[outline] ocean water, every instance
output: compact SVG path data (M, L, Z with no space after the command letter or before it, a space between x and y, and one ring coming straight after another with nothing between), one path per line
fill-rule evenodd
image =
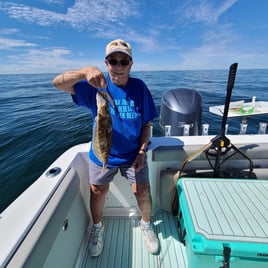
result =
M0 75L0 212L4 210L15 198L34 182L55 159L68 148L77 144L91 141L91 130L92 118L89 110L73 105L70 95L53 88L51 82L56 74L33 74L31 75ZM224 70L180 71L145 72L133 72L132 76L143 79L151 91L159 113L161 98L166 90L178 88L188 88L197 90L202 95L202 123L210 123L209 134L218 135L221 125L221 117L209 113L209 106L218 105L223 105L225 101L228 72L228 68ZM262 70L238 70L231 100L240 100L251 101L253 94L257 100L263 100L268 101L268 69ZM268 122L268 115L262 115L248 119L248 133L257 133L259 122ZM228 119L228 133L234 134L239 132L241 119ZM153 136L160 136L159 119L154 119L153 124Z

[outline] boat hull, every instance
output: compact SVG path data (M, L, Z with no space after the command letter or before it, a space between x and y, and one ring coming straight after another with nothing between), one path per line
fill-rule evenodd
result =
M100 265L102 256L94 260L94 264L88 265L92 261L88 254L88 235L87 228L92 222L90 210L90 196L88 176L89 172L88 151L90 143L78 145L69 149L53 162L35 182L5 210L1 213L0 222L0 238L6 243L0 243L0 267L38 267L67 267L109 267ZM176 230L176 217L172 215L172 202L179 178L175 176L185 158L209 142L212 137L206 136L184 137L155 137L151 138L147 154L149 173L153 203L153 218L161 246L159 254L151 256L142 251L144 264L147 259L157 264L162 263L167 263L170 255L166 253L172 251L168 246L172 242L174 267L187 268L186 248L173 231ZM117 224L123 219L128 227L129 221L137 224L130 230L135 233L140 231L137 225L140 215L131 188L127 180L118 173L110 185L110 190L107 196L104 211L104 219L110 224L110 220L114 219L113 227L109 226L110 234L116 233ZM254 179L263 180L268 179L268 163L267 159L268 143L268 135L243 135L238 136L229 136L232 142L251 157L254 163ZM195 172L197 178L202 174L208 174L210 167L204 155L201 154L185 166L184 176L189 176ZM248 168L247 161L236 156L232 160L224 163L223 168L227 170L241 169L246 175ZM128 253L132 261L136 255L135 249L141 248L142 240L137 240L136 235L131 237ZM114 237L106 235L106 245L110 245ZM118 257L115 253L107 263L118 261ZM171 223L172 216L174 224L172 230L167 228ZM168 225L158 225L160 220L163 222L168 221ZM163 218L157 218L158 213L162 211ZM135 267L133 262L129 260L129 267ZM110 255L108 247L106 253ZM125 245L123 241L118 244Z

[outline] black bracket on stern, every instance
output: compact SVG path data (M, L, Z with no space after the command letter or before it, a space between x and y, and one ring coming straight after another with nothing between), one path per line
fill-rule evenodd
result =
M235 79L238 63L233 63L229 69L229 74L227 86L227 93L225 101L224 113L223 115L221 127L219 135L213 138L209 143L198 150L184 160L180 168L179 174L178 178L180 178L183 171L184 167L187 163L187 162L192 160L199 155L204 152L208 161L210 165L213 170L213 177L220 177L220 168L223 163L237 153L249 161L249 171L252 175L253 167L253 163L251 159L242 151L231 143L229 139L225 135L226 129L226 125L228 114L229 106L231 98L232 91ZM221 157L227 154L231 149L234 152L226 158L221 162ZM210 159L209 156L215 157L214 166Z
M229 70L229 74L227 86L227 93L225 101L224 112L221 125L220 134L212 139L211 141L211 145L205 149L205 153L208 160L208 155L216 156L215 163L212 167L214 171L213 177L219 177L220 175L220 165L225 161L235 154L238 153L248 160L249 162L249 169L251 174L253 170L253 163L251 159L243 152L238 148L231 143L229 139L225 136L226 129L226 125L228 114L229 106L231 98L232 91L234 84L238 63L234 63L230 66ZM221 163L220 160L221 156L224 155L232 149L235 152ZM214 153L210 152L214 149ZM209 160L210 164L212 163Z

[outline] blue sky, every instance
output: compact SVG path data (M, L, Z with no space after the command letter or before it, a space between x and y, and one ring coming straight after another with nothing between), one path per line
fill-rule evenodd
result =
M268 68L268 0L135 0L18 0L6 1L1 0L0 5L0 73L31 73L60 72L64 70L94 65L105 71L104 58L104 48L111 39L122 38L131 43L133 50L134 64L131 70L178 70L201 69L227 69L231 63L238 62L241 69L250 68Z

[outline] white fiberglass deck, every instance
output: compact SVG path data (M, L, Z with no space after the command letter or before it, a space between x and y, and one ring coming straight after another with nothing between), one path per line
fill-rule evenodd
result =
M166 267L168 268L173 267L186 268L186 258L183 246L179 241L176 227L177 225L175 217L170 212L160 211L154 215L153 219L155 230L160 242L160 249L158 253L153 255L148 253L144 245L142 234L138 225L139 219L111 217L105 219L106 230L105 235L105 241L106 241L103 252L99 257L93 258L88 255L85 258L83 267L87 268L92 267L98 267L103 268L107 267L111 268L115 267L118 268L122 267L127 268L137 268Z

